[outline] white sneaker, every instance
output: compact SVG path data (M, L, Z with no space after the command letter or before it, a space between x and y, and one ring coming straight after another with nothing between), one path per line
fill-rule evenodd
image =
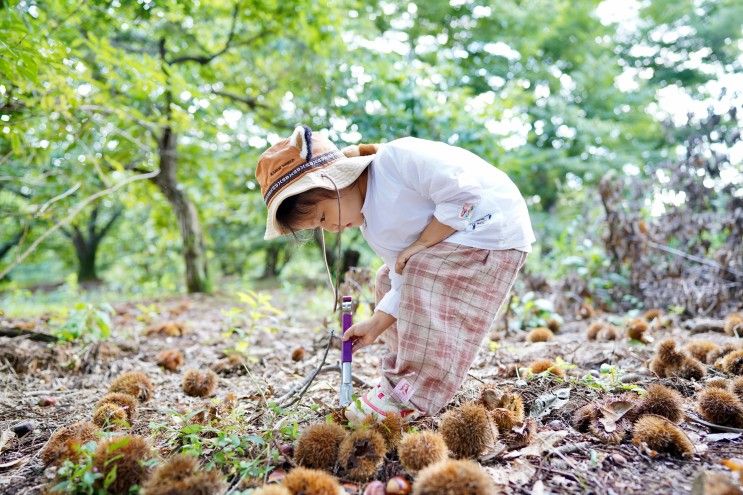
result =
M405 422L409 422L425 414L409 404L403 404L400 399L408 401L409 397L400 396L399 389L406 389L399 384L391 394L384 391L381 382L369 390L356 400L346 407L344 414L351 424L355 426L360 424L370 415L377 421L381 421L388 415L392 413L398 413ZM407 384L407 380L402 380L401 383Z

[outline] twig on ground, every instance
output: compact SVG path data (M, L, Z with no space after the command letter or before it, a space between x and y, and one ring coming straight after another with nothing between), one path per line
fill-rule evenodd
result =
M724 320L720 319L706 318L697 318L688 320L683 323L683 327L688 329L689 333L694 334L710 332L724 332Z
M330 336L321 361L318 367L307 377L299 385L294 387L286 394L278 399L277 402L281 407L288 407L300 400L324 365L330 348L332 346L333 338L335 330L331 328L330 331ZM293 396L295 397L289 402L284 402Z
M588 442L580 442L578 443L574 443L563 445L553 450L563 454L571 454L578 451L584 449L591 444Z
M724 426L708 422L688 412L686 415L688 419L692 420L692 421L716 430L733 433L743 433L743 429L739 428Z
M574 472L580 472L580 470L576 464L570 459L565 456L561 451L556 448L550 448L547 452L548 454L553 453L557 454L566 464L572 468ZM601 489L600 493L608 493L607 488L603 482L598 478L594 478L595 482ZM576 477L575 480L580 482Z
M486 382L480 378L470 372L468 372L468 377L469 375L472 379L473 378L481 383L485 384Z
M541 466L540 469L564 476L565 477L570 478L582 485L586 484L585 480L580 478L574 474L548 466Z
M23 337L31 340L45 342L55 342L59 339L53 335L41 332L37 332L16 327L0 327L0 336L7 337Z

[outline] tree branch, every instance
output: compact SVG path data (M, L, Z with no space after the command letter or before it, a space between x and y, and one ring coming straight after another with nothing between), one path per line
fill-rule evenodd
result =
M72 209L68 215L38 237L29 247L4 269L0 273L0 279L2 279L16 266L24 260L47 238L62 227L67 225L87 206L99 198L110 194L133 182L150 179L156 176L161 171L157 170L149 173L132 176L123 181L108 188L100 191L86 198Z
M34 216L38 217L42 214L54 203L72 194L80 188L81 184L82 183L78 182L66 191L52 198L42 205L39 209Z
M113 225L123 212L123 208L119 206L114 212L106 223L95 235L98 240L102 239Z
M13 247L19 243L23 235L24 231L22 228L21 230L15 234L15 236L8 241L0 245L0 259L2 259Z
M89 241L91 242L95 239L96 235L96 227L97 219L99 211L99 206L100 205L96 204L92 211L88 220L88 231Z
M257 102L257 100L255 97L247 96L242 96L227 92L217 90L213 90L212 93L216 95L221 96L230 100L238 102L244 104L252 110L254 110L259 107L264 108L268 108L268 106Z
M77 108L83 111L97 112L102 114L111 115L122 117L121 113L116 110L97 105L82 105ZM142 127L149 133L154 134L157 129L156 125L133 116L127 113L123 118L128 118Z
M188 62L195 62L203 65L207 65L216 58L226 52L230 47L234 37L240 5L239 0L233 8L231 26L227 39L222 49L210 55L188 55L177 57L167 61L168 64L173 65Z
M254 36L250 38L235 44L232 46L248 46L263 37L270 33L276 32L276 29L265 29L262 30Z
M130 53L143 54L154 56L158 55L157 46L155 41L144 36L129 32L113 36L110 40L111 45L114 47ZM128 43L139 43L140 47L133 46Z

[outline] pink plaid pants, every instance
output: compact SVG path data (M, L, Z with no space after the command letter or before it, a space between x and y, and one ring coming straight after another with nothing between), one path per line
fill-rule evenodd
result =
M382 389L395 397L394 389L403 390L414 407L430 415L435 415L452 399L463 382L490 328L507 297L528 254L514 249L500 251L475 248L448 242L441 242L411 256L404 269L400 303L397 322L388 328L380 337L388 349L381 359ZM391 287L388 268L385 264L378 271L376 277L376 299L377 303Z

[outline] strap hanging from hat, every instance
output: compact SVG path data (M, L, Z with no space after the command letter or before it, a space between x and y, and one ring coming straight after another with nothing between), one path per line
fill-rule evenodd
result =
M323 257L331 289L334 295L334 305L333 312L337 311L338 307L338 286L340 285L341 257L341 233L339 229L336 239L336 246L337 250L336 263L336 283L333 284L332 276L327 259L327 255L324 234L321 228L320 234ZM300 156L309 164L312 160L312 130L307 126L302 124L296 127L292 138L297 145L300 145ZM341 217L340 194L336 184L331 177L323 173L319 176L326 178L331 181L336 192L336 197L338 204L338 225L340 230Z
M333 312L335 313L338 308L338 286L340 285L341 257L341 233L340 229L341 219L341 215L340 194L336 184L331 177L323 173L321 176L330 180L333 185L336 192L336 197L338 205L338 221L339 231L336 237L336 246L337 250L336 261L336 281L335 285L333 284L332 277L327 258L327 254L325 246L325 240L322 228L320 229L321 245L322 248L324 261L330 285L334 295L334 303Z

